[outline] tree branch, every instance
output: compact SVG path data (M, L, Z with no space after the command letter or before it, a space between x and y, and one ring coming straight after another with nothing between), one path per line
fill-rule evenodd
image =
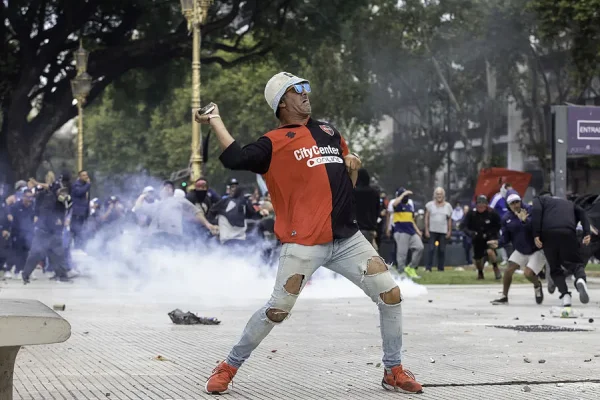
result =
M238 15L240 8L240 4L242 0L236 0L232 8L229 13L222 18L218 20L208 23L202 26L201 30L203 35L208 34L212 32L226 27L233 22ZM252 2L254 3L256 8L256 2Z
M269 46L264 48L260 51L242 56L235 59L231 61L228 61L222 58L217 56L213 56L202 58L202 63L208 64L211 63L217 63L225 68L230 68L238 65L258 57L263 57L271 51L273 47Z

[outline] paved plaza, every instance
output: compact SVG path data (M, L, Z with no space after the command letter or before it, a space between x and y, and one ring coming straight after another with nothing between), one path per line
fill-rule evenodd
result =
M591 303L583 307L574 299L574 306L585 315L576 319L552 318L550 306L560 304L557 295L547 297L544 306L535 306L532 287L523 284L512 289L510 306L493 306L489 303L500 291L500 285L422 287L402 285L406 293L404 305L404 363L425 387L425 394L415 395L387 392L380 386L382 375L378 311L371 302L350 289L340 298L319 295L329 284L339 290L340 280L328 280L312 284L298 302L291 318L272 332L236 376L232 392L224 397L234 399L363 399L369 398L440 399L600 399L600 285L591 284ZM15 378L15 399L205 399L213 397L203 393L203 385L211 371L226 355L239 336L250 315L264 302L254 295L247 298L241 294L238 303L231 301L237 294L229 292L224 305L218 306L219 297L212 294L210 302L200 293L178 296L172 282L150 297L135 290L99 286L82 277L73 284L50 283L40 279L25 287L17 281L0 282L0 298L35 298L50 306L61 303L67 306L60 314L72 324L72 337L63 344L25 347L19 353ZM219 318L223 323L218 326L175 326L166 314L175 308ZM587 330L583 332L521 332L493 327L497 325L530 325L546 324ZM320 285L321 292L311 287ZM526 384L531 392L523 391Z

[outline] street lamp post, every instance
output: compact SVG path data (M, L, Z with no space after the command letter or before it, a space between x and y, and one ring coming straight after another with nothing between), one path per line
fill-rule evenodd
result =
M77 71L77 75L71 82L72 93L77 102L78 112L78 124L77 147L77 165L78 171L83 170L83 106L91 89L92 83L92 77L87 72L87 66L89 54L80 43L80 47L74 54Z
M205 22L209 8L214 0L181 0L182 12L188 22L188 29L192 29L193 37L192 79L192 133L191 174L191 180L194 181L202 176L202 164L203 160L201 154L201 135L200 124L195 122L193 114L201 105L200 94L201 87L200 72L201 64L200 60L201 40L200 26Z

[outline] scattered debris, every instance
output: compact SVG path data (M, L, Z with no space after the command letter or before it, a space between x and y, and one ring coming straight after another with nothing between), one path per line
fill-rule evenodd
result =
M271 350L272 353L276 353L277 352L276 348L275 350Z
M442 354L443 357L447 356L445 355L447 354Z
M328 370L325 372L328 374L332 374L332 371Z
M432 303L434 301L432 300L428 300L429 303Z
M564 385L564 383L557 383L556 386L559 387L563 387Z
M267 359L272 359L272 356L267 356Z
M594 355L594 357L600 357L600 354L596 354L598 355Z
M517 317L515 317L514 320L519 320L519 318Z
M371 362L367 362L366 365L372 365L375 363Z
M519 341L516 343L523 343L523 341Z
M541 314L541 317L544 318L546 316L543 314Z
M542 364L546 363L546 360L542 359L541 359L537 361L539 362L538 363Z
M55 311L65 311L66 307L66 305L64 304L56 304L52 306Z
M584 360L584 362L590 362L593 360L591 358L589 359Z
M435 360L434 359L430 357L430 363L435 363Z
M376 366L376 368L380 368L381 367L381 363L377 363Z
M161 355L159 355L154 358L154 359L158 361L170 361Z
M593 323L594 321L594 319L593 318L589 318L588 322L589 320L589 323Z
M528 358L524 358L524 362L527 363L531 363L531 360Z
M85 331L85 332L82 333L86 335L89 334L89 331Z
M198 317L197 315L190 312L185 313L179 309L175 309L168 314L174 324L181 325L193 325L197 324L208 325L217 325L221 323L221 321L215 318Z
M525 385L522 389L523 392L531 392L531 388L530 387L526 385L526 387Z
M110 393L106 393L105 395L106 397L110 397Z

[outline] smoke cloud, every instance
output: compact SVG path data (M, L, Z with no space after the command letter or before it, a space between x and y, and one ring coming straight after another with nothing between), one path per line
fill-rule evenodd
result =
M230 250L217 247L209 247L179 251L151 249L136 250L140 241L144 239L144 231L126 233L122 238L112 244L110 254L102 257L88 255L80 251L73 251L72 256L82 275L78 284L101 289L107 294L106 299L113 297L109 293L120 294L114 298L121 298L125 295L134 302L153 302L159 298L173 303L188 304L195 304L198 309L218 307L233 307L253 303L266 302L271 294L277 270L277 256L273 264L268 266L262 258L260 244L246 251L243 255L233 254ZM324 268L319 268L303 291L301 298L323 299L364 297L365 295L360 289L344 278ZM414 297L428 293L426 288L407 279L397 278L404 297Z

